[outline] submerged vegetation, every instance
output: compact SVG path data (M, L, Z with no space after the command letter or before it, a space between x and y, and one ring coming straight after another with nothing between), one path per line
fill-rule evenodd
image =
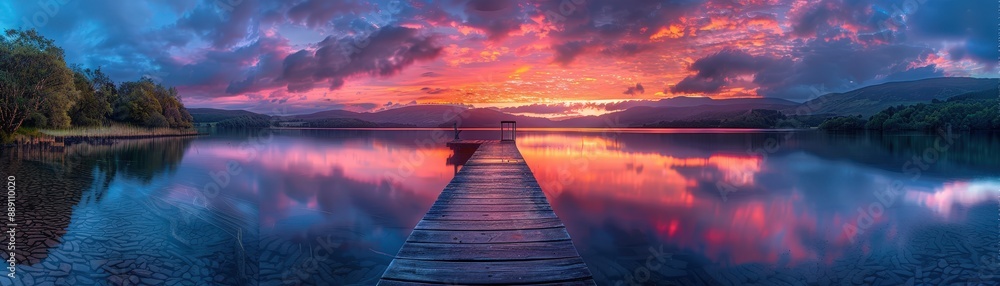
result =
M87 69L77 66L70 66L65 62L63 50L34 30L10 30L0 35L0 141L10 141L16 133L31 135L17 130L24 126L48 134L72 133L75 131L50 131L91 126L91 134L106 134L110 136L120 136L128 134L114 134L118 131L138 132L143 128L169 128L177 130L192 128L192 118L182 103L176 89L159 84L146 77L136 81L115 83L100 69ZM143 133L157 134L148 130Z

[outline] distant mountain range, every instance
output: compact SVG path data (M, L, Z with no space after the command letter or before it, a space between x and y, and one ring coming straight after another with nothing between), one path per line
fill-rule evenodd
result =
M283 117L282 120L312 122L333 118L350 119L373 123L388 127L450 127L457 122L460 127L491 127L498 126L501 120L512 120L517 121L519 126L534 127L554 127L558 125L552 120L541 118L508 114L493 109L481 108L469 108L460 106L440 105L414 105L371 113L363 112L353 112L341 110L324 111L310 114Z
M847 92L826 94L804 103L798 103L781 99L760 98L715 99L704 97L677 97L651 101L635 101L610 104L608 108L622 110L597 116L586 116L556 121L550 119L509 114L490 108L469 108L461 106L437 105L414 105L376 112L354 112L342 110L332 110L303 115L278 117L279 121L297 123L308 126L325 127L451 127L455 122L461 127L497 127L502 120L516 120L519 127L627 127L650 126L665 122L696 121L703 122L745 117L755 110L775 110L790 116L797 112L815 116L860 115L867 117L891 106L929 102L935 99L945 100L951 97L972 92L979 92L996 88L1000 82L996 79L956 78L934 78L922 80L880 84ZM192 108L190 112L197 122L211 122L258 114L245 111Z

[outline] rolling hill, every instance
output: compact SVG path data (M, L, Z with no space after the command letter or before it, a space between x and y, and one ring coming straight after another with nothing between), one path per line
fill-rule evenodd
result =
M309 122L334 118L353 119L384 125L398 126L433 127L439 126L452 119L458 114L467 110L467 107L443 105L416 105L375 112L371 113L367 112L354 112L342 110L332 110L303 115L289 116L286 119Z
M679 97L666 98L654 101L628 101L609 104L606 106L611 110L624 110L629 108L642 106L653 107L689 107L711 105L751 105L796 106L800 103L777 98L739 98L717 99L706 97L678 96Z
M527 127L532 128L559 127L561 126L558 122L543 118L508 114L494 109L482 108L476 108L463 111L456 117L437 126L442 127L451 127L453 123L458 123L459 127L499 127L500 121L509 120L516 121L519 128Z
M270 117L270 116L242 110L230 110L207 108L187 108L188 112L192 115L195 123L210 123L223 121L225 120L243 117Z
M898 82L893 82L870 86L842 93L830 93L804 103L796 108L807 110L813 114L860 115L866 118L888 107L900 105L909 105L919 103L926 103L935 99L945 100L951 97L971 92L987 90L997 87L999 79L987 79L955 77L935 78L912 81ZM787 113L795 114L795 108L783 110Z
M790 108L794 106L780 101L776 102L759 100L717 100L707 105L682 106L678 107L668 106L657 107L647 106L639 106L598 116L588 116L569 119L557 122L562 127L636 127L654 123L676 121L718 120L728 118L742 114L750 110L780 110Z

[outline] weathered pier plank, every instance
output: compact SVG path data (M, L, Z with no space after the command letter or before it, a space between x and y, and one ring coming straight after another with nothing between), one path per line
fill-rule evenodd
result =
M559 219L521 219L519 220L503 220L481 221L470 221L422 220L415 226L415 230L419 229L432 230L453 230L457 231L464 230L507 230L530 229L548 228L559 227L565 227Z
M553 211L530 169L513 142L491 141L450 143L452 147L474 145L480 146L443 191L435 203L415 228L382 276L379 285L486 285L492 284L513 285L595 285L591 273L579 255L565 227Z
M567 240L568 234L564 227L553 227L555 228L531 229L503 230L495 231L456 231L414 230L410 236L408 242L447 243L502 243L525 242L537 242Z
M454 285L459 284L482 284L484 280L491 284L514 285L531 285L535 284L548 285L593 285L592 281L582 281L577 277L586 277L591 275L580 257L556 259L520 261L516 263L504 262L482 262L478 263L408 260L410 259L396 259L393 263L399 267L388 269L379 285L441 285L441 279L428 279L428 277L447 277L446 283ZM401 279L397 280L384 279L386 276Z

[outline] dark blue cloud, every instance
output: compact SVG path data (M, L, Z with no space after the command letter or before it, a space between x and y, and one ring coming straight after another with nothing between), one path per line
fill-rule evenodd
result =
M321 0L307 0L296 3L292 2L287 10L286 15L284 19L292 23L300 24L314 28L323 28L330 24L341 16L354 15L370 12L373 6L367 4L367 1L342 0L335 1Z
M438 45L434 36L422 33L415 29L393 26L386 26L369 35L336 38L332 36L319 43L315 51L301 50L284 59L284 70L281 79L288 82L288 90L292 92L301 92L313 89L316 82L328 82L328 89L339 89L347 78L360 75L379 76L390 76L396 74L406 67L418 61L436 59L444 48Z
M752 83L759 87L758 95L801 101L820 95L816 92L838 92L893 80L912 80L944 75L935 65L912 68L912 63L920 61L934 52L930 48L900 44L869 46L860 45L847 39L830 41L814 39L795 49L787 56L760 56L737 50L724 50L697 60L689 68L696 73L683 79L670 90L676 93L704 93L709 94L720 91L724 88L743 84L740 79L748 75L753 75Z
M677 22L679 17L710 1L706 0L589 0L585 1L540 1L534 13L544 18L543 22L552 27L548 34L556 39L556 43L551 46L555 56L553 61L562 65L568 65L580 55L590 51L599 51L611 56L632 56L646 50L646 47L636 43L648 41L648 36L641 31L665 26ZM585 49L582 44L599 47L594 49Z
M589 44L583 41L573 41L553 46L553 50L555 54L553 62L561 65L566 66L573 62L577 57L585 52Z
M634 87L629 87L622 93L628 95L644 94L645 90L641 83L637 83Z
M786 58L778 58L767 56L755 56L741 50L727 49L697 60L688 68L697 74L685 77L670 90L675 93L714 93L733 83L740 77L746 75L756 75L760 84L781 84L776 81L775 73L780 73L784 70L791 68L791 61Z
M952 59L968 58L992 67L996 65L1000 57L998 38L998 27L1000 27L1000 16L997 2L990 0L968 0L958 1L928 0L924 3L913 7L914 11L907 19L908 26L912 28L915 37L930 40L942 40L963 42L957 47L949 50Z
M72 1L55 0L51 1L13 0L1 5L6 15L26 15L21 21L0 22L4 28L34 28L65 49L67 62L91 68L99 67L117 81L132 80L145 76L161 79L165 84L182 86L197 90L212 90L216 94L221 94L228 82L237 78L244 67L258 56L253 45L257 35L256 17L258 13L257 1L249 0L239 1L189 0L167 1L116 1L112 0ZM238 5L228 5L229 2L238 2Z

